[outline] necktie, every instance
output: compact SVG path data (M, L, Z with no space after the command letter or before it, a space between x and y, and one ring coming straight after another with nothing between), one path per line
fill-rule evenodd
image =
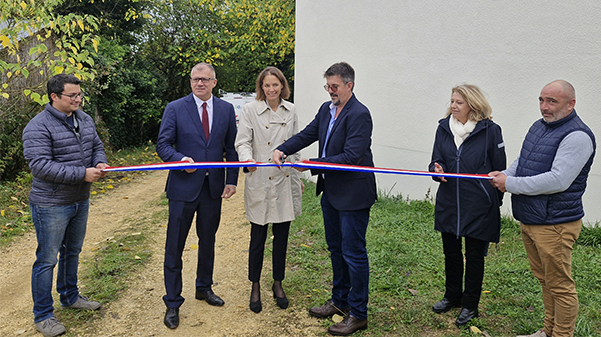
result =
M209 122L208 113L206 108L207 104L205 101L202 105L203 109L202 114L202 123L205 135L206 140L208 141L210 132L209 131Z

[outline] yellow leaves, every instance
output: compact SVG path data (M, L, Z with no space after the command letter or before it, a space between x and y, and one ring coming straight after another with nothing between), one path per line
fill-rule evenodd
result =
M193 243L190 247L190 249L191 249L195 250L199 248L198 245L194 244Z
M483 333L482 332L479 328L475 326L471 326L469 329L472 333L479 334Z
M62 66L55 66L53 72L54 70L54 75L60 74L63 73L64 69Z
M7 99L10 97L8 93L2 93L1 96Z
M105 188L110 189L114 189L114 186L113 185L109 185Z
M96 191L92 191L91 194L93 195L97 195L97 192Z
M82 20L78 20L76 21L81 30L84 31L84 24Z
M3 217L5 217L6 213L4 209L0 211L0 215Z
M7 48L12 46L12 44L10 40L7 36L3 35L0 35L0 42L1 42L3 47Z
M19 3L19 4L24 11L27 7L27 4L24 2L23 2Z
M301 247L310 248L311 248L311 247L305 244L300 244Z
M92 41L93 45L95 51L98 52L98 48L99 42L97 39L93 39Z

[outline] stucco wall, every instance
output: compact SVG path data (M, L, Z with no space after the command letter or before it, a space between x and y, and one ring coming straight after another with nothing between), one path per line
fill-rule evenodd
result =
M438 119L443 118L449 102L451 87L461 83L477 84L486 92L492 107L494 119L503 129L509 164L517 157L524 136L531 124L540 117L538 98L541 88L550 81L564 79L572 83L576 90L576 111L597 135L601 137L601 117L599 104L601 100L601 23L601 2L596 0L584 1L456 1L452 2L392 0L382 1L347 0L296 0L296 45L295 101L301 124L305 125L313 118L320 104L329 98L323 87L325 81L322 76L329 65L341 61L349 62L356 71L355 95L370 108L374 120L373 149L376 166L421 170L427 170ZM434 195L437 184L425 177L377 175L378 189L414 199L422 199L427 194ZM601 199L600 156L592 168L587 191L584 197L586 220L590 222L601 220L601 207L596 206ZM318 149L314 146L302 152L303 157L315 157ZM510 197L506 194L504 212L509 212Z

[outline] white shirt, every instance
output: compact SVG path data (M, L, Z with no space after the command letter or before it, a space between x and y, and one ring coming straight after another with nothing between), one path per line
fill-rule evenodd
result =
M209 132L211 132L213 119L213 98L212 94L210 98L208 101L204 101L199 98L195 95L193 95L201 121L202 121L203 103L207 103L207 110L209 122Z

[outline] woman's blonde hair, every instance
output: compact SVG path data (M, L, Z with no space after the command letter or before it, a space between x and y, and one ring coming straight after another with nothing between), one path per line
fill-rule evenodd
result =
M468 114L468 119L477 122L486 119L492 119L492 109L480 88L474 85L467 84L463 84L452 88L452 93L459 93L464 99L470 107L470 111ZM451 107L448 107L446 116L449 116L451 113Z

